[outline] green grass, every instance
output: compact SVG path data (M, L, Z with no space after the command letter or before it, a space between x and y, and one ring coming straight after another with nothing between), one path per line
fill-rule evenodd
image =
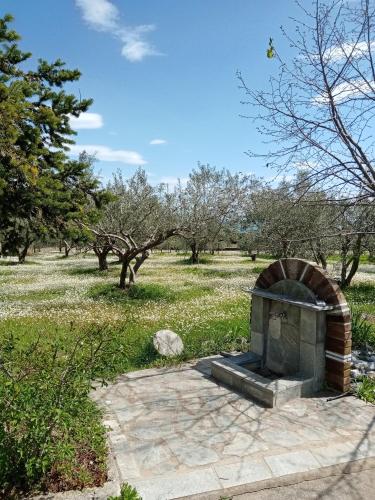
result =
M364 283L355 284L345 289L345 295L354 312L355 311L360 312L364 314L368 314L374 317L374 323L375 321L375 284L369 283L364 282Z
M33 265L39 265L39 262L31 260L27 260L24 264L17 262L19 261L13 260L2 260L0 257L0 266L14 266Z
M121 289L115 284L99 284L92 287L88 292L88 296L93 299L106 301L111 303L124 304L134 301L162 301L160 300L169 301L173 300L173 293L171 289L165 286L154 284L135 284L128 292Z
M49 289L38 291L34 291L26 293L11 294L3 295L0 294L0 301L15 301L32 302L36 302L54 299L54 298L63 296L66 292L65 287L60 289ZM16 283L20 283L19 281Z
M374 264L374 261L370 258L369 254L364 254L360 256L360 263L363 264ZM327 261L330 262L340 262L341 258L342 257L338 254L333 254L329 256L328 255Z
M268 266L255 266L257 267L253 267L251 270L252 273L258 275L262 273L267 267Z
M193 266L200 265L205 265L213 263L214 259L214 257L205 255L199 257L199 263L197 264L193 264L191 258L191 257L186 258L175 261L175 264L180 265L189 265Z

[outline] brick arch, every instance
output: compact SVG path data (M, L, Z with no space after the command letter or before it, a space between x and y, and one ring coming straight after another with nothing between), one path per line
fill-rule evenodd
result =
M326 365L326 383L343 392L348 391L350 386L351 346L351 321L350 310L344 295L335 280L331 279L321 267L309 263L301 259L285 258L274 262L260 274L255 284L255 288L267 289L275 283L287 279L301 282L311 290L319 300L323 300L328 305L334 306L333 310L327 311L326 320L326 339L325 343Z

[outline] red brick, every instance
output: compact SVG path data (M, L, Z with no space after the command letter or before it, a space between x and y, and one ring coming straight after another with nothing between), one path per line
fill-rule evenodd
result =
M293 280L299 280L300 277L307 264L307 262L299 259L295 259L292 258L288 259L281 259L287 278Z
M351 349L352 343L350 339L346 340L343 339L341 340L329 337L329 333L327 333L326 340L326 350L328 350L336 353L342 355L346 355L351 354Z
M329 312L328 311L327 317L327 321L331 321L335 323L347 323L351 322L351 317L350 313L338 314L340 315L329 314Z
M344 363L334 360L327 358L326 359L326 371L328 372L338 374L336 375L350 376L351 362L344 362Z
M264 285L267 285L265 286L261 286L261 288L268 288L277 281L278 281L270 270L271 269L267 268L261 274L258 279L256 283L256 286L258 286L258 281Z
M338 305L338 304L342 305L346 305L347 303L346 299L344 295L341 290L340 290L335 293L330 294L332 295L327 296L325 300L327 304L332 305Z
M307 268L302 280L302 284L303 282L307 287L307 284L312 276L314 274L315 270L314 266L309 265Z
M324 288L327 282L327 278L321 271L314 267L314 271L311 276L309 280L305 283L307 287L314 291L319 297L318 290Z
M281 268L280 261L277 261L273 263L266 269L269 270L271 272L275 279L274 278L274 282L277 282L285 279Z
M350 387L350 376L346 376L338 375L334 373L327 371L326 374L326 380L328 384L329 385L338 390L344 392L348 391Z
M346 340L351 338L351 323L341 323L329 321L327 323L327 335L332 338L345 339L347 339Z

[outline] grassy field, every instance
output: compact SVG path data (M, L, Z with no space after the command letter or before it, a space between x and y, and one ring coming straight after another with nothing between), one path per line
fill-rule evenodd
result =
M243 289L253 286L258 275L273 260L259 257L256 263L237 252L203 257L202 264L191 266L186 256L167 253L152 255L140 270L137 284L127 295L117 287L120 265L112 259L108 272L98 272L96 258L88 254L63 258L56 252L33 255L25 265L17 265L11 260L0 260L0 483L5 484L4 496L19 498L19 492L43 489L54 491L100 484L105 480L106 447L104 430L100 424L100 414L88 397L92 379L111 378L127 370L179 362L216 353L222 350L244 350L248 349L250 296ZM375 266L364 261L354 283L345 293L355 314L356 339L375 341L374 327L368 325L375 322ZM152 334L163 328L172 329L182 337L185 347L184 354L177 359L167 360L157 355L152 346ZM92 366L97 345L105 345ZM1 436L2 425L9 430Z
M249 296L242 289L253 285L257 276L271 261L266 259L258 259L255 263L238 253L229 253L216 256L204 256L202 264L195 266L189 265L185 256L166 253L153 254L140 271L138 283L128 297L116 287L120 269L116 262L112 261L107 272L97 272L97 259L91 255L62 258L57 252L33 256L27 264L19 266L3 259L0 269L0 334L14 332L21 342L27 342L42 332L42 338L63 338L67 340L77 332L94 325L105 328L115 333L124 356L117 360L115 371L126 370L160 362L150 348L150 338L155 331L162 328L169 328L181 335L186 347L185 357L204 356L222 349L240 348L248 338ZM375 322L375 266L367 263L361 266L353 286L345 292L353 310L366 314L369 320Z

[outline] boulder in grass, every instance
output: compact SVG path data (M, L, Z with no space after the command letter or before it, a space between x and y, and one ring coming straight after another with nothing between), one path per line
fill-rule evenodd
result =
M174 332L170 330L160 330L154 334L153 339L153 344L158 353L163 356L170 357L176 356L182 353L184 348L183 343L180 337Z

